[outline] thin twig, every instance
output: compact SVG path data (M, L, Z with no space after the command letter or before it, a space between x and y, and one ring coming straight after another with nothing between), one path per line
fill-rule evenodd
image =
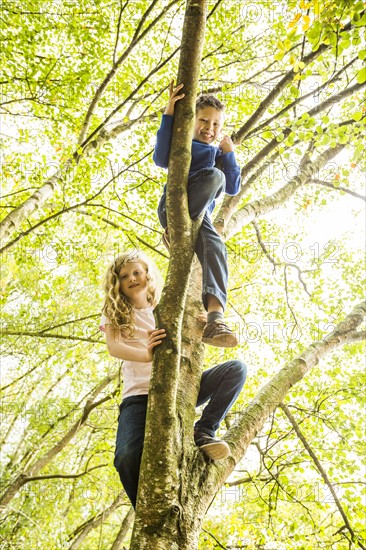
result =
M312 179L308 184L314 183L320 185L325 186L327 187L335 190L344 192L350 195L362 200L366 202L366 196L357 193L349 189L339 186L337 186L329 182L322 180L316 179Z

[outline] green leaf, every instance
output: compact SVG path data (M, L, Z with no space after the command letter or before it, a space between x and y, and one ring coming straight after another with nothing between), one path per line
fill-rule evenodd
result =
M366 25L366 14L362 14L364 15L360 18L356 20L356 17L354 23L355 27L365 27Z
M359 111L357 112L353 114L352 113L352 118L356 121L357 121L361 120L362 116L362 112Z
M360 84L364 83L366 80L366 67L364 67L358 72L357 77L357 82Z

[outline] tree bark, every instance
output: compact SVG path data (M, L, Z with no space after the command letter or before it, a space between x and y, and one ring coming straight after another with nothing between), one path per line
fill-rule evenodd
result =
M191 155L191 145L195 115L195 105L203 46L207 7L207 0L188 0L184 19L181 54L177 83L184 83L185 98L177 103L175 110L174 123L170 154L167 187L167 208L168 226L171 243L171 254L166 282L161 300L156 312L157 326L166 328L167 337L155 352L152 378L150 385L145 441L140 474L138 500L131 549L196 549L201 517L197 518L192 508L186 505L186 494L191 484L191 471L194 458L192 439L195 402L197 397L201 364L195 371L185 394L178 390L178 382L181 363L189 363L184 340L181 345L182 322L198 224L192 224L188 209L187 184Z

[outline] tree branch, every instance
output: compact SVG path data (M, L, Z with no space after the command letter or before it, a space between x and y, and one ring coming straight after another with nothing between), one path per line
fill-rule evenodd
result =
M276 262L274 258L271 255L265 244L262 239L259 227L257 223L253 220L252 224L255 230L258 242L265 255L273 266L273 271L274 273L277 266L282 266L291 267L297 270L299 280L303 287L306 293L311 297L311 295L307 287L307 286L302 277L303 273L299 266L294 263L290 262ZM310 271L315 271L314 269Z
M300 355L282 368L258 393L254 399L250 402L237 421L227 432L225 439L230 444L232 455L226 460L216 464L209 470L206 483L213 487L220 487L234 469L237 462L243 458L247 449L255 436L261 429L269 416L283 400L293 386L301 380L312 367L319 363L321 359L334 350L352 340L352 335L366 315L366 300L356 306L336 327L334 331L321 340L313 343Z
M110 465L106 463L99 465L95 466L88 469L83 472L76 474L52 474L40 476L31 476L27 478L27 482L40 481L52 479L76 479L81 477L87 474L96 469L98 469Z
M5 217L0 224L0 240L8 238L32 212L38 209L45 203L64 180L65 176L74 165L79 163L82 157L88 157L94 155L103 145L116 137L122 132L130 128L140 120L139 118L119 125L108 132L104 127L110 119L125 104L122 103L93 131L82 145L83 149L81 153L79 151L75 151L71 158L64 162L51 178L50 178L41 186L37 190L32 196L27 199ZM171 56L154 69L151 72L139 85L126 101L133 96L150 77L153 74L166 64L169 60L179 49L179 47ZM13 245L19 239L11 241Z
M349 334L349 341L352 342L358 342L365 341L366 339L366 331L354 331Z
M115 66L117 60L116 59L116 54L118 45L120 29L122 16L124 10L128 4L128 0L125 1L123 5L122 0L120 0L120 8L118 18L116 33L115 46L114 45L113 58L112 56L113 62L113 66Z
M150 151L141 158L121 170L109 180L95 193L90 197L81 202L62 209L48 217L43 219L37 223L21 233L11 241L4 245L0 250L0 252L4 252L16 244L21 239L46 223L66 213L77 209L81 206L85 206L91 201L103 193L104 190L120 176L125 172L129 171L130 168L143 160L152 153ZM3 220L5 226L1 226L6 234L10 234L11 227L17 228L23 220L23 216L25 212L23 209L28 201L33 199L26 199L28 200L7 216L7 222Z
M327 474L316 455L312 449L286 404L280 402L279 406L287 417L295 432L305 448L330 491L333 497L335 503L349 532L351 536L352 542L357 542L358 546L364 550L366 550L366 548L356 536L351 526L346 514Z
M135 516L135 512L131 506L127 514L124 518L120 529L110 549L111 550L121 550L121 545L124 540L131 525Z
M342 73L344 72L358 60L358 57L355 57L341 69L336 73L326 82L320 86L316 89L298 98L294 101L287 105L274 115L268 119L264 121L259 125L253 129L246 135L245 140L256 134L268 126L288 111L293 108L300 103L305 100L312 96L318 95L319 93L339 78Z
M296 73L291 68L281 80L260 104L257 109L249 118L245 124L234 134L233 139L236 143L241 143L251 129L262 116L268 108L291 80L292 80ZM316 51L313 51L300 60L305 64L305 67L331 47L332 46L322 43ZM352 22L348 22L341 31L348 31L353 27Z
M102 512L91 518L75 529L73 533L68 536L68 541L74 539L68 550L76 550L91 531L96 528L103 524L108 517L115 512L115 510L119 508L125 499L125 494L123 490L120 493L112 503L112 504L104 508ZM127 515L132 519L134 515L134 511L131 506L124 520L125 522Z
M75 436L79 430L85 423L92 410L109 400L117 393L118 389L114 390L111 394L104 397L97 402L93 402L97 394L112 381L119 376L119 371L105 378L103 382L99 384L95 391L91 394L91 398L86 403L82 414L67 433L50 449L42 456L35 461L28 469L28 470L19 475L8 487L0 499L0 506L6 506L14 497L22 486L28 483L29 479L36 474L58 454Z
M146 247L165 258L168 259L168 256L160 251L156 248L140 237L136 233L134 236L138 242L142 244ZM97 218L109 225L123 232L127 232L128 230L112 221L107 218L103 217L97 216ZM90 213L86 211L78 210L80 213L88 216L95 217L95 215ZM160 236L160 240L162 240L162 233L158 232ZM139 223L132 219L132 221L134 221L140 225L145 225ZM152 231L156 231L155 229L149 228ZM123 216L130 219L128 216ZM130 238L131 242L133 240Z
M220 234L225 225L229 222L232 215L240 201L251 185L261 174L267 168L267 163L262 164L255 174L246 182L244 183L245 178L274 150L279 146L279 142L275 138L270 141L248 162L244 166L241 171L241 177L242 181L241 188L238 194L234 196L225 196L222 204L215 220L215 226ZM307 111L308 117L318 114L328 108L330 104L334 104L339 102L366 86L366 82L360 84L356 84L329 98L317 106ZM282 128L283 140L287 138L292 131L291 127ZM356 124L356 120L351 120L342 122L337 125L340 127L349 124ZM279 153L275 153L271 160L277 157Z
M248 203L238 210L232 215L231 219L226 228L221 229L221 234L224 236L225 240L231 237L243 227L251 222L256 218L274 210L280 206L290 198L295 192L312 178L314 173L322 168L328 162L338 154L345 146L340 144L335 147L328 149L319 155L315 161L307 160L302 168L301 165L296 176L288 183L276 192L262 199Z
M90 124L91 118L95 109L105 90L116 74L119 68L125 60L142 39L146 35L174 4L175 4L180 0L172 0L147 27L139 36L139 32L146 18L158 0L154 0L142 17L138 25L130 43L127 47L124 52L114 64L109 72L99 86L90 104L84 120L78 141L79 145L85 146L86 142L84 140ZM88 138L88 142L94 134L94 133ZM118 111L115 109L112 114ZM138 87L135 92L140 88Z
M362 200L366 202L366 196L362 195L359 194L347 188L345 188L341 186L337 186L329 182L323 180L315 179L310 180L307 185L314 184L325 186L332 189L339 191L345 192L345 193L355 197Z
M101 344L105 345L105 342L103 340L76 336L59 334L55 333L50 333L42 331L28 331L6 330L2 330L1 333L5 336L25 336L39 338L47 338L64 340L69 341L79 341L97 344Z

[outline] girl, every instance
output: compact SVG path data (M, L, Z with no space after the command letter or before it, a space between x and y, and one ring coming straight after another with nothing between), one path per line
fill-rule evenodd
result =
M153 310L160 298L161 278L150 258L140 251L135 250L117 257L107 270L104 286L105 298L100 329L105 332L108 351L114 357L123 360L123 388L117 434L114 464L118 472L124 488L133 506L136 507L136 501L140 464L143 447L148 393L152 367L153 351L163 340L166 334L164 329L155 328ZM194 430L194 442L210 459L217 460L225 458L231 453L227 442L213 437L221 421L237 398L244 384L246 376L246 367L241 361L229 361L203 372L197 402L198 406L208 401L200 419L196 422Z

